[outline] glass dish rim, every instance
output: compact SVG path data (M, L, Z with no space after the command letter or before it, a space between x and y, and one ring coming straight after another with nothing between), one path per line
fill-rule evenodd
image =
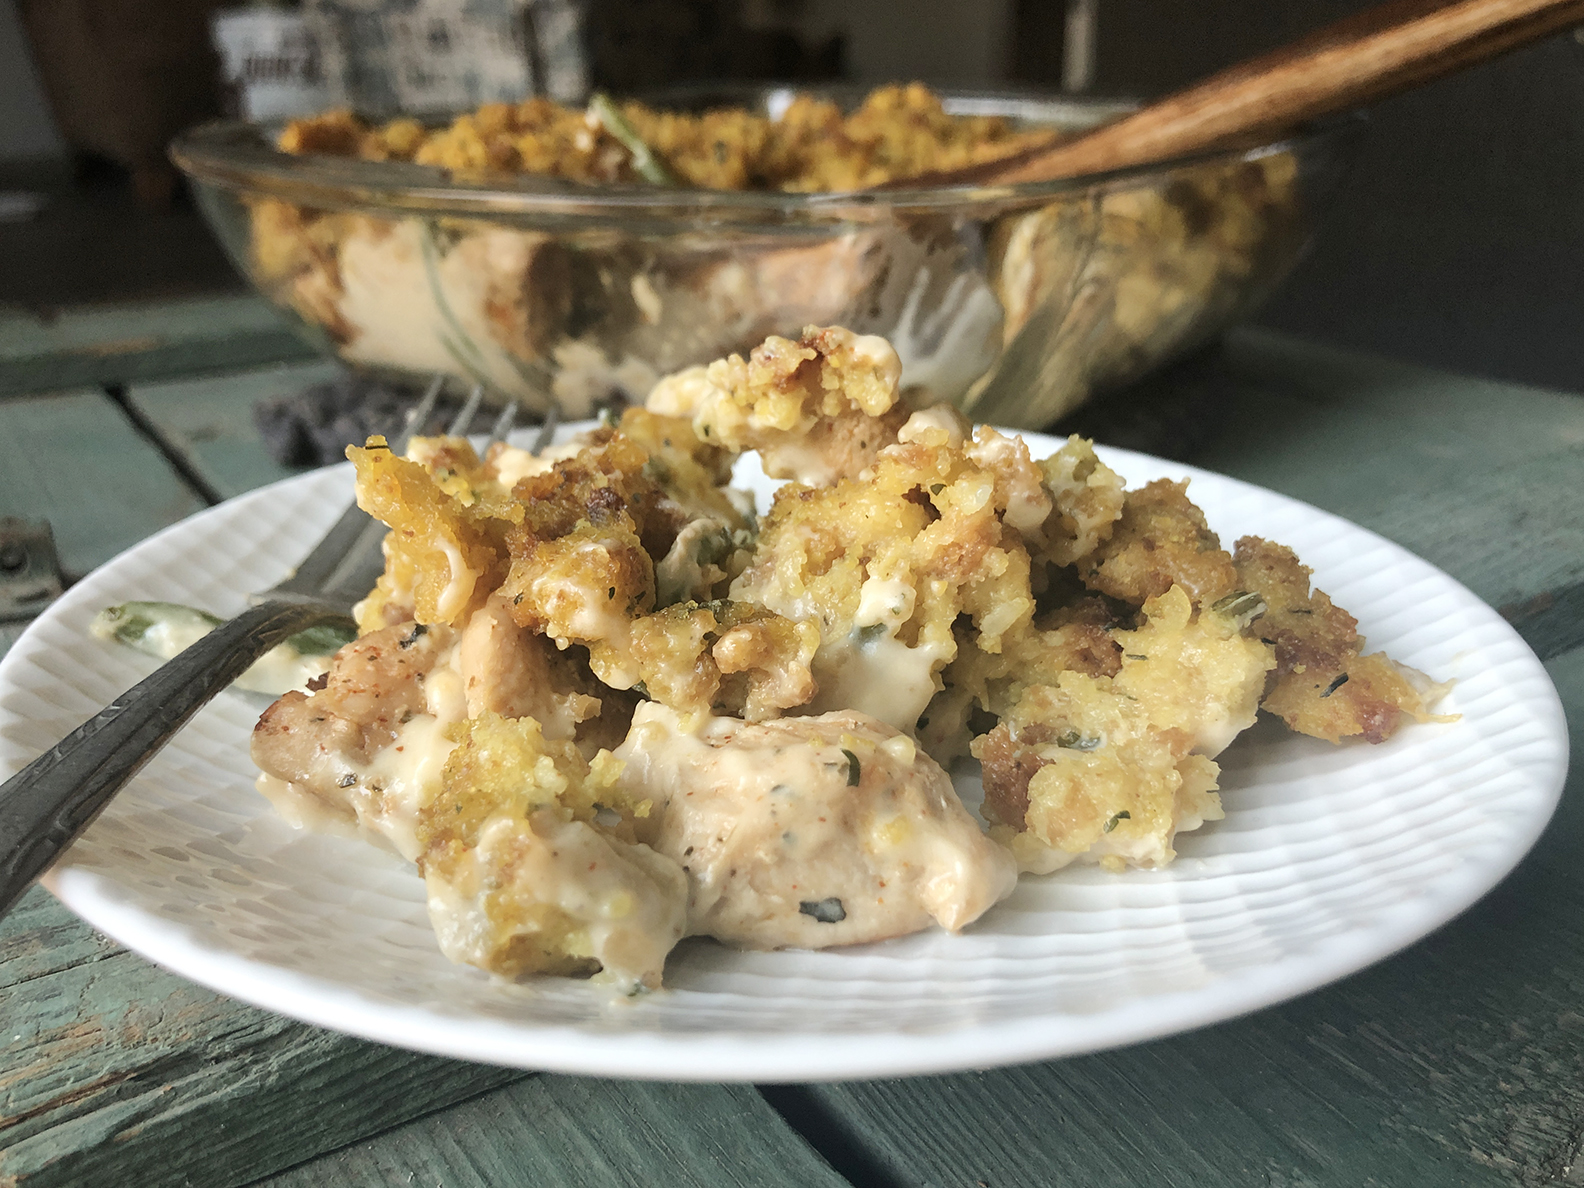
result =
M1365 120L1364 113L1350 113L1255 145L1191 154L1163 161L1052 181L996 185L913 186L842 192L729 191L633 184L596 186L537 175L495 173L465 179L436 166L288 154L265 139L270 126L238 120L209 121L180 134L170 145L170 157L188 176L211 186L288 200L304 206L435 216L568 216L599 219L635 218L697 225L700 221L786 223L806 220L849 219L868 221L897 212L985 215L1040 204L1053 198L1099 187L1119 187L1200 164L1246 162L1285 152L1303 154L1351 137ZM1024 91L943 89L938 91L948 107L964 114L1016 114L1016 109L1068 115L1077 127L1137 108L1136 101ZM722 83L672 89L659 95L685 101L691 95L767 96L794 91L832 94L841 88L744 86Z

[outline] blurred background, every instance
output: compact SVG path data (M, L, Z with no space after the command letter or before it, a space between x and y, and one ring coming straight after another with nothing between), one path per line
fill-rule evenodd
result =
M1574 390L1584 383L1584 45L1562 36L1377 106L1354 173L1307 259L1257 320L1317 339L1494 377ZM248 101L271 102L271 93L324 84L301 76L302 55L284 42L254 57L250 79L237 76L257 30L233 18L229 84L216 48L216 17L302 16L279 4L247 10L209 0L0 0L0 306L41 314L87 304L242 291L247 287L218 250L163 154L173 132ZM552 93L592 84L620 91L706 78L883 81L917 79L937 85L1058 88L1147 99L1364 6L1354 0L592 0L582 5L546 1L532 5L540 45L577 44L540 64ZM341 24L343 52L381 0L316 4ZM486 0L452 0L451 6L491 9Z

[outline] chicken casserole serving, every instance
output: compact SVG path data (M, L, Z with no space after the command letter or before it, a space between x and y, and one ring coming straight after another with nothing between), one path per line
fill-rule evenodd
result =
M1298 732L1329 740L1384 741L1405 721L1426 719L1443 688L1379 653L1367 654L1353 618L1328 600L1290 549L1252 536L1225 550L1182 484L1160 479L1133 491L1078 437L1038 460L1022 439L968 423L950 406L911 408L899 387L901 364L885 340L813 327L661 380L643 405L538 457L501 445L481 459L464 439L419 438L402 458L377 437L352 450L360 505L388 525L385 573L358 611L360 634L306 690L286 694L266 711L253 736L261 790L292 823L362 833L417 863L439 944L449 957L501 975L596 974L629 991L660 986L668 952L688 934L749 948L817 948L967 926L1012 891L1020 872L1049 873L1077 860L1116 870L1169 864L1176 835L1221 817L1215 758L1264 708ZM745 452L783 484L763 515L729 479ZM971 756L983 765L985 827L960 803L947 770Z

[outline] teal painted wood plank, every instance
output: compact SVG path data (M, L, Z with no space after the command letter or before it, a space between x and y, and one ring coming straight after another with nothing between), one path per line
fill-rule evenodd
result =
M42 890L35 889L0 926L0 1184L8 1188L70 1188L97 1183L126 1188L186 1184L217 1188L242 1184L425 1113L522 1077L520 1072L421 1056L323 1031L233 1002L149 965L81 924Z
M122 411L100 393L77 392L0 401L0 514L50 520L61 561L68 574L78 577L159 529L204 507L155 449L133 430Z
M1584 397L1474 379L1330 349L1271 332L1244 330L1230 336L1225 350L1230 389L1223 410L1228 428L1192 461L1322 506L1396 540L1451 573L1494 606L1508 605L1577 583L1584 571Z
M91 385L118 384L317 357L319 353L296 334L284 317L263 299L252 294L74 309L48 319L21 310L0 311L0 396Z
M395 1132L315 1160L280 1180L281 1185L379 1183L392 1166L453 1186L502 1183L832 1185L845 1183L749 1088L612 1083L572 1077L541 1077L467 1101L525 1074L424 1057L327 1033L230 1002L142 962L78 922L37 888L0 927L0 1183L12 1188L114 1183L120 1188L189 1184L227 1188L396 1126ZM452 1108L409 1123L415 1116L447 1106Z
M253 405L262 398L293 393L311 384L329 381L339 373L336 365L326 362L282 364L208 377L131 385L127 396L221 496L230 497L299 472L279 465L269 456L253 422Z
M808 1110L864 1154L882 1185L1081 1186L1085 1188L1252 1184L1315 1188L1576 1184L1584 1173L1584 792L1584 771L1574 766L1559 814L1534 852L1504 884L1464 916L1392 960L1300 1000L1200 1032L1117 1052L980 1074L814 1087L805 1090ZM1584 752L1584 651L1574 651L1548 665L1568 708L1575 754Z
M1556 827L1532 862L1475 912L1405 956L1336 988L1249 1020L1129 1052L983 1076L823 1089L808 1098L836 1135L846 1128L861 1159L900 1183L1086 1183L1138 1183L1147 1171L1164 1183L1472 1183L1540 1182L1570 1159L1568 1136L1584 1133L1574 1087L1584 1085L1572 1026L1584 972L1565 959L1579 950L1579 896L1570 884L1583 856L1567 847L1545 863ZM22 944L6 947L19 916L0 925L0 1041L18 1045L0 1059L0 1093L44 1079L15 1142L0 1132L0 1183L16 1167L24 1184L239 1183L414 1116L390 1111L383 1087L419 1070L400 1098L433 1110L477 1091L472 1079L423 1079L427 1059L341 1040L231 1004L212 1009L177 982L70 921L46 896ZM598 1108L582 1098L500 1105L516 1087L480 1098L477 1152L414 1124L296 1170L297 1183L418 1183L425 1174L442 1183L553 1182L613 1129L602 1121L638 1098ZM1275 486L1311 484L1293 493L1323 502L1327 456L1272 420L1258 428L1289 463L1253 450L1218 466ZM1251 415L1271 406L1261 384L1304 411L1325 393L1290 394L1291 372L1308 373L1313 358L1275 341L1265 373L1249 363L1239 397ZM1526 529L1463 551L1488 574L1519 573L1518 594L1534 593L1550 572L1535 563ZM1409 514L1425 486L1404 486L1382 506L1399 513L1399 538L1422 553L1454 541L1457 524ZM106 1000L113 1027L71 1051L67 1005L75 1000L79 1013ZM589 1137L542 1140L531 1122L549 1111L590 1118ZM1568 453L1551 449L1569 416L1544 400L1533 407L1559 415L1536 445L1571 475ZM1372 403L1410 402L1364 386L1333 415L1364 419ZM133 1014L131 1005L170 1002L187 1031ZM1343 495L1392 466L1387 448L1340 486ZM650 1131L657 1147L686 1153L694 1148L666 1137L675 1109ZM1121 1106L1138 1134L1120 1156L1114 1121ZM7 1025L37 1012L56 1025L47 1035ZM222 1135L219 1152L187 1153L194 1135ZM467 1104L436 1115L435 1126L462 1126ZM374 1050L393 1063L347 1056L339 1045ZM934 1097L906 1097L911 1086L945 1085ZM129 1057L153 1034L149 1066ZM762 1144L765 1121L753 1115L744 1127ZM598 1166L600 1175L625 1175L615 1156ZM1361 499L1355 518L1384 514ZM64 1071L34 1058L47 1047ZM1225 1140L1200 1137L1207 1126L1225 1129ZM101 1062L122 1079L99 1083ZM701 1109L699 1101L677 1099L676 1110ZM535 1077L533 1085L587 1081ZM651 1181L659 1164L638 1162Z
M274 1177L257 1188L371 1188L376 1185L442 1185L446 1188L498 1188L505 1185L572 1186L579 1188L727 1188L845 1188L846 1182L749 1087L628 1082L541 1075L487 1094Z
M0 925L0 1038L6 1038L5 1024L10 1021L5 1010L6 999L14 988L43 977L95 961L122 951L116 944L91 929L40 887L26 893Z

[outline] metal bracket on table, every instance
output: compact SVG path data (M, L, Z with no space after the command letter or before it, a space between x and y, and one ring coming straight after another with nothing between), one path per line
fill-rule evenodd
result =
M11 517L0 518L0 622L32 618L63 593L66 582L61 569L50 526L47 521L30 522Z

